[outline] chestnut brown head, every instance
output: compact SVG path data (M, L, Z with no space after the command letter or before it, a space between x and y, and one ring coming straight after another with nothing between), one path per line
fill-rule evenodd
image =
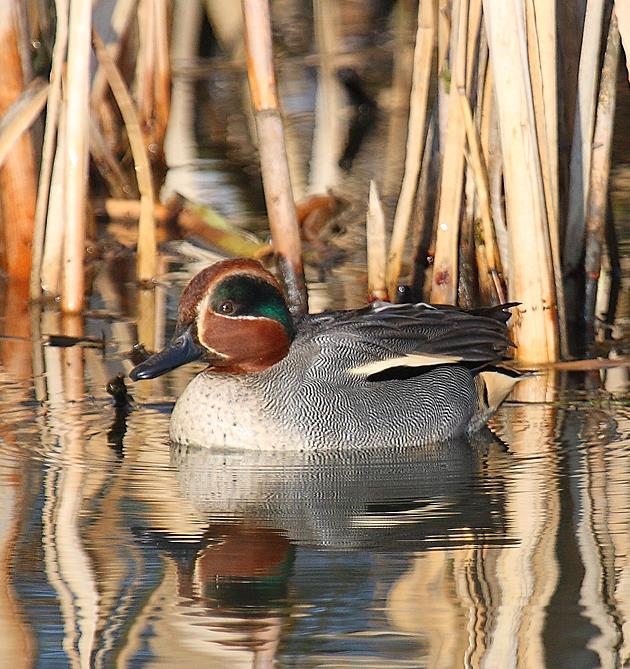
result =
M134 369L130 375L133 380L152 378L193 360L202 359L218 371L238 373L256 372L271 366L286 356L294 333L294 325L281 288L275 278L256 261L240 259L219 262L202 271L193 278L183 292L180 301L177 326L174 338L165 348Z

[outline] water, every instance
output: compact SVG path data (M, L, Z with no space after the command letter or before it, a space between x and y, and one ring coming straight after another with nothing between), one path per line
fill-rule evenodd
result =
M107 379L131 365L124 358L134 334L124 313L116 317L99 313L85 321L87 335L105 334L106 349L44 345L41 338L3 340L0 380L0 646L13 667L271 667L624 667L630 660L630 412L625 401L627 367L592 373L543 375L521 394L537 395L545 401L512 401L501 408L490 431L473 440L408 452L276 454L171 447L167 440L169 409L193 372L185 369L132 388L136 404L130 415L117 415L105 388ZM40 319L43 334L67 332L72 324L46 311ZM4 320L5 331L30 328L29 318ZM176 282L165 295L170 315L182 282ZM92 302L106 304L102 292ZM101 275L95 286L110 285Z

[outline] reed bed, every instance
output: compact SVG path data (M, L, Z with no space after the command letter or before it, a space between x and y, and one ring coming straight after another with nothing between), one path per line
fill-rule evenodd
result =
M370 198L362 202L368 221L369 292L372 298L397 300L400 284L410 284L413 298L462 305L519 301L512 327L520 361L546 363L578 353L595 338L595 299L603 254L616 254L606 233L612 132L616 105L614 91L620 61L628 65L630 14L623 0L573 0L559 5L543 0L400 0L390 18L393 34L391 93L389 128L384 174L371 174ZM44 3L30 2L26 13L18 0L7 0L0 11L4 39L0 42L0 194L4 269L13 280L30 280L30 297L60 296L63 311L81 312L86 291L85 245L96 195L106 211L125 210L138 219L136 276L142 286L154 286L159 267L156 221L176 218L198 230L211 226L206 238L226 240L226 249L249 248L257 255L263 245L244 240L224 223L189 206L160 205L156 200L166 171L164 147L171 104L170 38L176 13L186 12L186 3L163 0L117 0L105 32L94 26L92 0L55 0L54 11ZM290 172L299 161L288 159L284 120L276 80L272 21L268 0L243 0L241 14L231 4L223 22L221 3L205 3L217 41L236 69L244 42L251 97L242 96L255 121L255 135L274 249L296 314L307 309L300 232ZM327 188L341 189L352 160L337 164L348 116L340 94L341 71L353 57L344 50L341 16L348 8L342 3L303 0L313 19L313 51L304 61L321 66L313 140L310 190L323 197ZM49 42L51 57L46 79L32 77L27 45L30 35L50 23L55 29L36 36ZM404 128L401 110L408 110L404 166L398 159ZM362 103L373 111L375 103L354 90L358 119ZM381 205L377 185L389 197L396 192L396 205ZM152 342L151 315L143 328L147 344ZM363 7L364 21L370 21L372 2ZM410 51L407 34L415 32L415 48ZM90 76L90 59L99 65ZM138 304L152 301L145 294Z

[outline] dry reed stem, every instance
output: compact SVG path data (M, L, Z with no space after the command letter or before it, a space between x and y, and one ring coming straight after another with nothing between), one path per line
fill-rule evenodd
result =
M564 357L569 354L561 264L559 212L558 207L559 190L558 171L558 113L556 35L556 14L555 3L544 0L527 0L526 9L530 71L539 150L551 248L558 314L558 326L561 352Z
M503 192L503 159L501 148L498 121L498 113L494 91L494 80L490 66L486 81L490 88L484 96L484 113L487 117L486 136L482 143L488 172L490 204L500 263L505 276L509 275L509 240L505 216Z
M94 41L97 57L103 68L117 104L120 110L127 133L134 162L140 195L141 207L139 222L137 257L137 277L140 282L147 283L154 280L157 266L157 255L155 225L153 214L155 201L150 164L140 126L138 114L125 83L118 69L109 56L100 37L95 32Z
M439 114L438 103L435 103L429 120L427 134L416 195L415 212L413 219L412 237L413 261L412 287L417 296L423 299L430 294L430 288L432 273L432 264L428 261L432 254L431 247L434 240L433 224L435 217L435 208L437 204L437 195L439 188L439 162L438 132Z
M588 331L588 340L592 340L594 335L594 324L598 282L601 268L601 259L607 204L611 149L613 136L616 96L616 81L619 57L620 39L616 16L613 11L610 26L601 77L593 142L589 194L586 223L585 268L586 277L585 294L584 321Z
M426 136L426 119L427 103L436 30L436 14L433 0L420 2L418 13L418 19L414 57L404 175L394 220L387 265L387 291L391 299L396 300L398 282L402 265L404 251L415 195Z
M446 143L443 154L442 174L436 236L435 257L433 265L433 278L430 298L432 302L443 304L455 304L457 299L458 279L458 247L464 171L465 128L462 120L458 89L466 89L466 39L468 28L469 0L461 0L455 7L458 20L455 30L456 38L452 40L451 61L452 66L448 113Z
M59 295L61 288L61 275L63 259L64 228L65 224L64 215L64 173L66 133L65 107L66 101L62 99L59 117L59 126L56 141L56 150L53 161L49 193L43 214L46 218L44 227L45 233L40 278L42 291L50 295Z
M122 42L128 31L132 21L138 0L117 0L112 15L110 23L110 29L108 35L102 34L102 38L106 45L106 49L112 61L116 64L122 47ZM107 79L102 67L98 66L93 79L90 101L92 108L97 110L100 106L106 93L108 88Z
M506 203L510 246L510 298L523 302L513 326L513 336L518 347L516 353L519 360L538 362L549 362L557 359L558 351L555 299L550 246L540 164L538 156L537 141L526 45L526 24L523 6L517 2L502 0L484 0L484 10L489 49L493 71L503 154Z
M338 30L340 24L337 0L315 0L313 4L315 37L320 58L315 116L315 124L311 156L309 194L323 193L338 186L340 175L340 169L338 164L339 150L343 143L343 131L341 119L342 94L337 76L337 67L335 55L340 49ZM295 192L295 199L299 199L299 195Z
M155 29L155 75L154 84L155 94L154 125L153 138L159 145L161 152L168 123L170 108L171 82L170 53L168 35L168 15L167 0L155 0L153 5Z
M388 293L386 283L387 251L387 241L384 211L382 205L375 182L370 180L368 207L366 219L367 253L368 285L368 300L388 300Z
M107 185L110 195L117 198L123 198L125 195L132 196L136 187L135 183L131 183L120 165L120 159L114 152L104 137L100 126L96 118L91 115L89 131L90 145L90 153L96 168Z
M410 26L416 13L414 0L399 0L394 9L394 41L392 75L389 111L388 133L384 163L383 190L384 197L394 196L397 192L402 179L404 165L403 154L405 144L413 70L413 48L408 37Z
M278 254L293 314L302 314L308 310L307 294L304 280L300 239L285 146L282 120L278 107L278 98L273 63L271 24L268 0L243 0L243 7L248 76L253 107L255 112L262 176L268 215L274 248Z
M30 297L34 300L41 296L42 288L42 266L47 215L48 209L60 111L62 91L61 87L67 42L68 20L68 0L55 0L56 24L55 40L53 48L50 76L50 88L47 102L46 117L36 204L32 255L33 259L30 281ZM60 262L59 256L56 262Z
M590 165L598 83L600 50L605 0L587 0L578 77L578 85L571 153L568 216L564 240L563 257L564 273L570 273L578 268L584 247L584 227L590 175Z
M138 24L144 28L139 33L140 42L137 60L137 101L141 124L147 148L151 147L151 156L161 160L163 143L168 120L170 103L170 71L168 37L167 14L165 0L141 0L138 6Z
M18 139L29 128L39 115L48 97L49 84L41 78L37 78L29 83L20 96L0 119L0 167Z
M19 281L28 281L31 269L31 252L33 229L33 222L36 200L36 168L32 140L29 133L23 133L15 142L11 152L0 169L0 210L2 214L2 226L1 231L4 244L4 265L9 278ZM6 113L24 91L25 77L20 54L22 35L20 28L21 3L16 0L4 0L0 5L0 117Z
M497 265L497 260L499 256L496 246L495 232L491 213L487 170L483 160L479 138L475 127L470 104L465 92L461 89L459 97L469 150L466 156L471 168L474 180L478 201L483 233L483 243L485 258L485 263L500 304L507 300L500 279L501 270Z
M145 132L149 141L150 132L154 102L154 92L153 85L155 73L155 52L154 47L156 34L155 15L153 8L154 0L139 0L137 7L137 24L143 28L138 33L138 47L136 65L136 104L142 130Z
M88 128L89 110L89 69L91 54L91 35L92 0L71 0L69 17L67 71L67 86L64 91L66 97L65 112L66 134L64 172L64 203L65 225L61 299L62 311L69 313L77 313L81 311L84 301L84 266L89 142Z
M448 57L451 38L451 10L454 4L449 0L438 0L437 55L438 116L438 125L439 151L442 156L446 142L448 111L449 90L451 75Z
M618 29L620 33L621 40L625 54L626 62L626 71L630 82L630 4L625 0L615 0L614 5L614 11L617 17Z

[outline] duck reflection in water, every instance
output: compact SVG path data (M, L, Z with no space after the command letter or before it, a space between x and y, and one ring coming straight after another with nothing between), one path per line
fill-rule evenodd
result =
M193 509L207 521L203 533L188 537L182 534L183 522L157 529L147 526L136 534L142 543L157 547L171 566L160 589L163 609L156 624L177 631L177 648L188 648L199 659L222 658L226 666L271 666L290 622L294 632L302 624L301 609L318 606L308 593L314 583L304 580L304 564L296 571L295 560L313 550L340 551L339 568L349 569L354 580L367 568L365 551L376 546L383 552L398 551L403 544L411 550L440 547L464 547L481 540L504 542L502 495L498 489L485 490L477 476L487 457L505 457L504 447L487 431L481 432L474 441L457 440L428 449L380 449L376 452L314 453L227 450L177 445L171 447L171 462L178 480L183 509ZM323 596L321 588L313 596Z
M158 547L175 567L178 644L202 649L209 658L222 657L233 666L271 666L289 620L293 626L302 624L293 602L316 607L305 591L312 586L294 573L295 556L312 549L338 550L356 579L365 556L357 561L351 556L377 546L383 552L400 550L401 542L411 550L441 547L465 547L482 540L486 543L505 541L501 493L498 489L485 490L477 475L490 453L502 459L506 449L486 430L473 441L457 440L428 449L382 449L377 452L313 453L226 450L174 445L170 451L185 508L193 508L208 521L202 536L185 538L176 526L172 531L145 529L141 539Z

